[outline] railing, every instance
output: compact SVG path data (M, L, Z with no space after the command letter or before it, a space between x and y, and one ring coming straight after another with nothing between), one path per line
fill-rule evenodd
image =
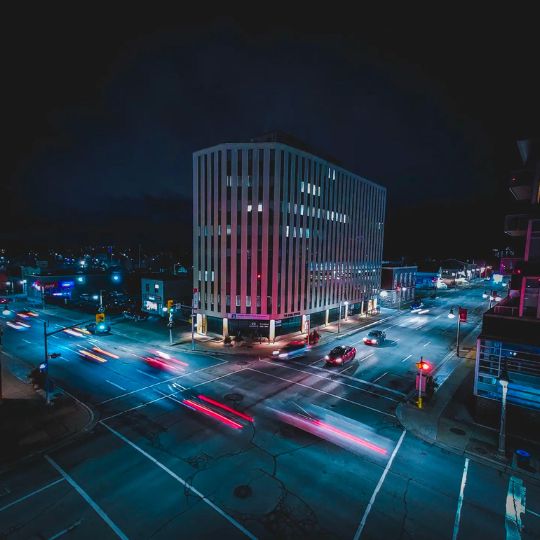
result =
M494 313L498 315L517 317L519 314L519 308L520 307L516 306L496 305L494 308Z

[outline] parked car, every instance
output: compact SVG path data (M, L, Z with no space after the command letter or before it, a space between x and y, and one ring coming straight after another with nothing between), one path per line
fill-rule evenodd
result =
M149 314L140 310L124 310L123 313L124 317L131 320L140 321L147 320L149 316Z
M354 360L356 353L356 348L351 346L338 346L334 348L325 356L325 360L327 365L341 365L347 362Z
M289 343L282 348L272 352L273 356L279 359L289 359L304 356L309 349L309 346L304 339L300 341L294 341Z
M411 311L414 310L418 310L423 308L424 306L423 302L419 300L415 300L411 303L410 307Z
M363 338L363 342L368 345L372 345L375 346L380 345L386 340L386 335L384 331L380 330L371 330L367 336Z

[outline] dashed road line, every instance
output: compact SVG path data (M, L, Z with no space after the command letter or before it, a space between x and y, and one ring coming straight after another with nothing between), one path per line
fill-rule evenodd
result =
M389 373L387 372L384 373L378 377L373 381L375 383L381 379L386 375Z
M424 347L425 347L431 343L431 341L426 342L423 346Z
M108 383L124 391L128 390L120 385L109 380L104 380Z
M32 342L26 339L22 339L22 341L28 344L32 344Z
M401 360L401 362L405 362L407 360L412 357L412 354L409 354L409 355Z
M160 380L160 378L159 377L152 374L144 371L137 368L136 371L144 375L154 379L156 380Z

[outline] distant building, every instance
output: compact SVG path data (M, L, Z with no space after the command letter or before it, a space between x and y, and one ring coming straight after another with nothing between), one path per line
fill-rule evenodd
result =
M409 304L414 300L415 296L416 280L417 266L403 266L383 265L382 269L381 280L380 302L382 306L386 307L399 309L401 306Z
M540 207L540 141L518 141L523 164L522 168L512 174L509 190L524 207L517 220L516 215L508 216L505 222L505 232L511 236L522 236L525 241L524 252L521 262L512 261L512 271L508 294L505 298L484 314L481 334L478 338L474 392L477 397L477 415L482 418L492 418L499 413L502 387L499 381L502 374L506 372L509 380L507 398L515 418L526 418L525 409L540 410Z
M333 160L311 150L302 143L281 134L272 134L249 142L222 144L193 153L194 212L193 217L193 286L200 294L197 329L210 331L224 335L253 332L272 339L277 335L301 331L351 315L371 312L376 308L380 282L386 196L385 188L346 170Z

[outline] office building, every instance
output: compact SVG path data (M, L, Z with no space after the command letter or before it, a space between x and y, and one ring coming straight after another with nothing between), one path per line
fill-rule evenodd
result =
M333 159L314 152L298 141L281 134L272 134L247 142L222 144L193 153L194 214L193 219L194 288L198 297L197 331L210 331L224 335L257 334L273 339L277 335L307 330L344 317L364 314L374 310L380 285L386 194L385 188L346 170Z

